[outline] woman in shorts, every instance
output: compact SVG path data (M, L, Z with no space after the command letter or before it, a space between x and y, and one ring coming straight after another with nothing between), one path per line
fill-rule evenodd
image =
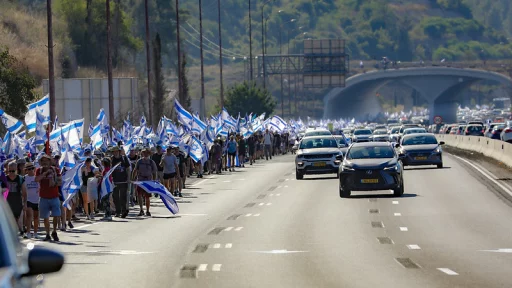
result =
M30 162L25 164L25 171L26 175L24 177L27 193L27 199L25 220L25 224L27 231L25 238L29 239L33 237L38 239L39 217L39 183L35 181L35 167L33 163ZM31 233L32 225L33 221L33 233Z

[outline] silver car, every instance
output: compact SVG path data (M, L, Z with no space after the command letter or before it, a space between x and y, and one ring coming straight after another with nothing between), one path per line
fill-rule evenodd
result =
M326 174L337 173L342 160L337 160L336 157L342 154L337 140L332 136L313 136L309 137L304 137L300 142L295 160L296 168L296 179L298 180L303 179L304 175L313 174Z

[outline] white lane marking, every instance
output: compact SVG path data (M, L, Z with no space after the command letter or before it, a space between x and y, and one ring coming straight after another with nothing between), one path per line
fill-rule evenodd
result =
M213 246L214 249L219 249L221 246L221 244L219 243L215 243Z
M243 178L241 179L237 179L240 181L244 181L246 179Z
M234 227L228 227L223 230L225 231L228 232L226 231L231 231Z
M269 196L273 196L275 194L269 194Z
M198 267L197 271L201 271L202 272L207 270L208 264L200 264Z
M204 179L200 181L192 184L186 186L197 186L209 180L210 179Z
M96 222L94 223L88 224L77 227L72 228L75 229L80 229L85 228L92 225L96 225L104 222Z
M230 183L232 181L228 180L226 180L222 182L226 183Z
M412 245L407 245L407 248L411 250L421 250L421 247L420 246L415 244L410 244Z
M266 203L259 203L259 206L262 206Z
M280 196L282 194L277 193L279 194L276 194L276 196Z
M250 213L248 214L246 214L245 217L249 217L253 215Z
M286 188L290 187L286 185L287 186L283 186Z
M195 214L181 214L181 213L177 215L182 216L206 216L209 214L199 214L201 213Z
M252 251L256 253L271 254L282 254L299 253L305 253L310 251L297 251L279 250L273 250L269 251Z
M289 181L291 179L285 179L285 181Z
M487 252L504 253L512 253L512 249L508 248L499 248L501 249L493 250L479 250L482 252Z
M212 272L213 271L217 272L221 270L221 268L222 264L213 264L212 268Z
M265 205L269 206L273 204L272 203L268 203Z
M436 269L448 275L459 275L459 274L452 270L448 268L438 268Z
M395 205L399 204L399 201L392 201L392 204L396 204Z
M453 156L466 163L471 166L478 171L484 176L502 189L511 196L512 196L512 190L496 180L494 180L498 178L490 172L488 171L484 171L485 169L479 167L465 159L462 158L458 156L452 155Z
M260 214L254 214L254 217L256 217L260 216Z
M406 227L400 227L400 231L404 232L408 231L408 228Z
M233 244L231 243L227 243L225 246L225 248L229 249L233 247Z
M401 213L394 213L394 216L402 216Z
M242 227L239 227L235 228L235 231L240 231L244 228Z

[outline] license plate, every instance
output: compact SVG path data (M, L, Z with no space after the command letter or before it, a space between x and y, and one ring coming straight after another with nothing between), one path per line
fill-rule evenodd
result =
M325 167L326 165L326 163L324 162L317 162L313 163L313 166L316 167Z
M366 184L372 184L379 183L379 179L361 179L361 183Z
M425 156L421 156L423 157L414 157L414 160L419 160L419 161L423 160L427 160L427 157Z

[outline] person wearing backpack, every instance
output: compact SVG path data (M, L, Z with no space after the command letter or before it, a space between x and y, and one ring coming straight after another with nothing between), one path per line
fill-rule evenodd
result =
M150 158L150 149L145 148L142 153L143 158L139 159L135 165L135 168L133 172L133 178L135 178L139 181L148 181L155 180L157 176L157 171L158 171L156 163ZM137 187L140 210L139 216L144 216L143 203L142 199L145 199L146 205L146 216L151 217L150 208L150 194L146 192L141 188Z
M234 138L234 136L231 136L230 139L227 144L228 159L230 163L229 167L229 171L235 171L234 166L235 168L235 161L237 150L237 143Z
M115 213L115 217L127 218L128 213L129 209L127 204L128 202L128 186L130 183L130 177L131 165L127 157L121 154L119 147L116 146L112 148L113 157L112 158L111 168L115 166L119 163L121 163L111 174L113 182L115 186L113 192L113 198L116 209Z

